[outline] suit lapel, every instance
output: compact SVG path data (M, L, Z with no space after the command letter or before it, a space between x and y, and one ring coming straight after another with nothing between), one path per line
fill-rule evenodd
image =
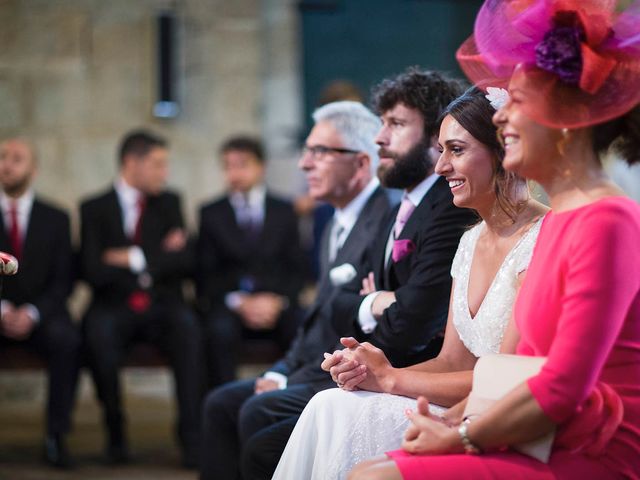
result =
M112 230L114 232L118 232L120 237L120 242L127 244L132 240L128 238L124 230L123 214L117 193L114 188L108 192L105 205L107 211L107 215L110 221L114 223Z
M273 226L274 222L276 222L274 205L269 193L267 193L264 202L264 215L263 220L259 234L257 235L258 239L258 245L260 245L260 249L268 251L269 246L274 243L274 238L278 232Z
M41 206L38 200L34 198L31 211L29 217L29 221L25 232L25 236L23 240L23 245L22 249L24 258L32 258L31 250L34 246L35 240L47 235L47 231L40 231L42 226L46 225L46 222L41 221L40 217L42 213Z
M319 306L319 300L326 301L326 295L325 291L333 288L329 275L331 268L347 263L351 263L360 258L360 253L367 245L376 233L374 220L377 213L375 210L377 201L382 195L386 195L383 190L379 187L368 199L359 216L343 245L338 252L334 261L329 263L329 253L330 233L335 221L334 217L325 227L321 238L320 259L320 265L321 273L320 280L315 300L313 306L309 308L305 323L313 317Z
M0 208L0 251L10 251L9 237L6 231L4 223L4 215Z
M330 233L333 227L335 220L333 217L332 220L326 224L321 237L321 241L319 253L320 265L320 275L321 281L328 277L328 273L330 268L329 259L329 253Z
M398 239L414 239L417 233L428 228L432 218L431 213L437 204L443 197L443 193L448 191L449 188L444 177L440 177L427 192L410 217L402 231ZM396 263L391 260L385 265L384 276L387 288L391 288L391 277L393 271L403 267L403 264L411 260L409 255L406 260L403 259Z
M335 263L337 265L347 262L351 259L359 256L358 252L362 250L372 239L376 232L372 231L375 227L373 213L374 215L375 205L380 196L386 195L379 186L372 194L360 213L356 222L341 248L338 252Z
M411 239L416 233L424 228L424 221L429 219L432 211L442 197L442 189L446 182L444 178L440 177L428 191L423 198L410 217L399 237L399 239Z
M221 210L221 225L227 226L224 230L229 239L229 245L236 250L240 256L245 256L252 253L255 249L255 245L247 240L245 233L238 223L235 211L232 204L229 196L227 195L224 200L223 207ZM265 203L265 216L262 229L259 236L259 242L262 242L265 231L265 227L267 220L267 216L271 216L268 211L266 200ZM263 251L262 243L258 243Z

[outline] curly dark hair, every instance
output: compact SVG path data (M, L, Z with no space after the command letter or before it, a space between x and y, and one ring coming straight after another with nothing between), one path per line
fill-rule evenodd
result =
M632 110L622 116L604 123L593 126L593 144L594 150L598 153L603 153L612 148L623 159L630 165L640 162L640 105L636 105Z
M429 139L438 134L439 126L439 120L445 107L463 92L464 86L461 81L448 78L439 72L422 70L417 66L411 66L403 73L393 78L385 79L372 89L373 109L380 115L401 103L410 108L416 109L421 112L424 122L424 138Z

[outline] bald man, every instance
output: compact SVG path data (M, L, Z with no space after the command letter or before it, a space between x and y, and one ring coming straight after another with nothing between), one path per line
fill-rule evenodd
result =
M70 418L78 370L80 343L80 335L71 321L66 304L72 281L69 219L67 214L36 197L31 187L38 168L33 148L23 139L10 139L0 144L0 205L1 211L0 250L12 253L19 261L18 275L5 278L0 321L0 350L11 344L23 344L39 353L47 362L49 383L44 457L47 462L55 467L68 468L71 463L64 439L70 428Z

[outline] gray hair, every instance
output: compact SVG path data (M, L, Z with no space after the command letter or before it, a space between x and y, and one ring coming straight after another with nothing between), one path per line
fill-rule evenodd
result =
M379 160L378 153L378 147L374 140L382 125L380 119L361 103L353 101L340 101L327 104L315 110L312 116L316 123L323 121L330 123L340 134L346 148L367 153L371 162L371 173L375 176Z

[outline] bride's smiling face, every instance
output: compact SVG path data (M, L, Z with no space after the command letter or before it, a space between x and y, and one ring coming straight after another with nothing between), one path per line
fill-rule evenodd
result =
M451 115L447 115L442 122L438 143L438 147L441 153L435 168L436 173L446 178L453 195L453 201L456 206L481 210L489 208L495 203L496 197L494 187L494 165L496 161L492 152L489 148L474 137Z

